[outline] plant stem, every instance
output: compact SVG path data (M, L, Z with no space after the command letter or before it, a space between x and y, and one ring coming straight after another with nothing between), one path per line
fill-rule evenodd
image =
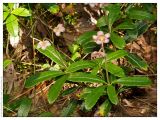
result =
M107 59L107 54L105 52L103 42L101 46L103 52L105 55L104 59L105 61L105 65L106 77L108 84L110 84L109 75L108 74L107 65L107 61L106 57Z

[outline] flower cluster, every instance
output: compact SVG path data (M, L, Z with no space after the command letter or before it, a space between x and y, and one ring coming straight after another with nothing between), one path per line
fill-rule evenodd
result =
M40 41L37 46L37 48L40 48L44 50L49 46L52 44L48 41L46 40L44 41Z
M64 32L65 30L64 26L62 25L64 24L58 24L57 27L56 26L53 30L56 35L56 36L60 36L61 32Z
M109 43L109 39L110 35L109 33L104 34L103 31L99 31L98 30L97 35L93 35L93 40L98 44Z

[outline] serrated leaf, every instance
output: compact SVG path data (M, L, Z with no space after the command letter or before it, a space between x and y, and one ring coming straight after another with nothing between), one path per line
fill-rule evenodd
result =
M95 88L91 91L92 92L88 94L85 98L85 108L88 110L90 110L96 103L101 95L103 95L105 87L106 86L102 86Z
M128 14L129 18L139 20L149 20L154 21L156 19L155 16L150 13L146 11L141 10L134 8L133 8L129 9L129 11L127 12L127 16Z
M118 35L116 33L112 32L110 38L112 42L117 48L122 49L124 48L126 44L124 39Z
M86 68L92 68L96 66L96 64L94 62L86 60L80 60L82 61L78 61L71 64L66 70L66 72L73 72Z
M67 107L63 108L63 109L60 116L63 117L68 117L72 115L76 108L78 104L78 101L76 100L71 100Z
M115 86L109 85L108 85L107 89L107 93L110 101L114 104L117 105L118 103L118 98L115 88Z
M32 100L28 98L24 98L26 99L23 99L18 110L18 117L27 117L30 110L31 104L32 104Z
M108 12L109 10L108 19L108 25L111 32L111 28L114 22L119 18L120 14L120 4L112 4L108 6L105 8Z
M109 113L112 106L109 100L108 99L106 100L102 103L98 109L98 111L96 111L96 115L99 116L103 116L101 117L108 116L108 112Z
M118 25L115 29L135 29L136 28L135 24L134 24L130 21L126 21Z
M11 12L11 13L18 16L26 17L31 16L30 12L28 12L30 11L25 8L17 8L15 9Z
M120 67L116 65L109 62L107 64L107 71L116 76L121 77L125 77L125 75L124 70Z
M3 69L7 68L6 67L12 63L12 60L8 59L5 59L3 63Z
M17 17L11 14L6 20L6 26L8 31L10 35L15 37L18 36L18 32L19 26L18 25L18 21Z
M49 112L44 112L40 114L39 117L53 117L53 113Z
M3 21L5 21L9 14L8 10L7 12L3 12Z
M127 51L123 50L117 50L117 51L107 54L107 60L110 61L117 59L118 59L127 55L128 54Z
M36 47L37 50L46 56L59 65L63 67L64 67L68 66L65 64L67 64L65 60L64 60L59 52L52 46L49 46L44 50L40 48L38 48Z
M97 27L102 27L107 25L107 16L106 15L101 17L97 20Z
M148 77L135 76L133 77L127 77L121 78L117 80L115 80L114 79L113 84L121 84L125 86L147 86L151 85L152 82L151 81Z
M146 61L145 61L142 59L137 55L132 53L128 53L128 54L129 55L125 56L129 63L133 65L135 67L140 69L147 70L148 69L148 65L147 65Z
M102 79L98 77L98 76L87 73L79 72L74 73L70 74L69 78L67 80L74 82L90 82L93 83L91 82L103 83L107 83Z
M55 102L55 101L58 97L63 86L63 85L67 79L69 77L66 75L64 76L63 76L56 80L56 81L50 88L48 94L48 100L49 104L51 104Z
M52 78L65 74L63 72L59 71L46 71L44 72L40 72L34 75L31 75L25 82L25 87L27 88L32 87L38 84L39 84L39 83Z

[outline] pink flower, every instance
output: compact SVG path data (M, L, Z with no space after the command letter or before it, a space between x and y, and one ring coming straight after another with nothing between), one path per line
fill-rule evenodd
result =
M95 51L91 53L91 59L100 58L105 56L105 53L100 51Z
M58 24L57 27L56 27L52 30L55 32L56 36L60 36L61 32L64 32L65 31L65 27L64 29L63 24Z
M99 31L98 30L97 35L93 35L93 39L97 44L108 43L109 43L109 39L110 35L109 33L104 34L103 31Z
M44 50L49 46L51 45L49 41L45 40L46 41L40 41L37 46L37 48L40 48Z

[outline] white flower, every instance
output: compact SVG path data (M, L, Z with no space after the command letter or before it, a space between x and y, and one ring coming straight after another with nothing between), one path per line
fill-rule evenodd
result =
M60 33L65 31L65 27L64 29L63 24L58 24L57 27L56 27L52 30L55 32L56 36L60 36Z
M103 31L99 31L98 30L97 35L93 35L93 39L97 44L108 43L109 43L109 39L110 35L109 33L104 34Z
M12 46L12 47L16 48L18 44L20 39L19 36L10 36L10 43Z
M37 46L37 48L40 48L44 50L49 46L51 45L49 41L45 40L46 41L40 41Z

